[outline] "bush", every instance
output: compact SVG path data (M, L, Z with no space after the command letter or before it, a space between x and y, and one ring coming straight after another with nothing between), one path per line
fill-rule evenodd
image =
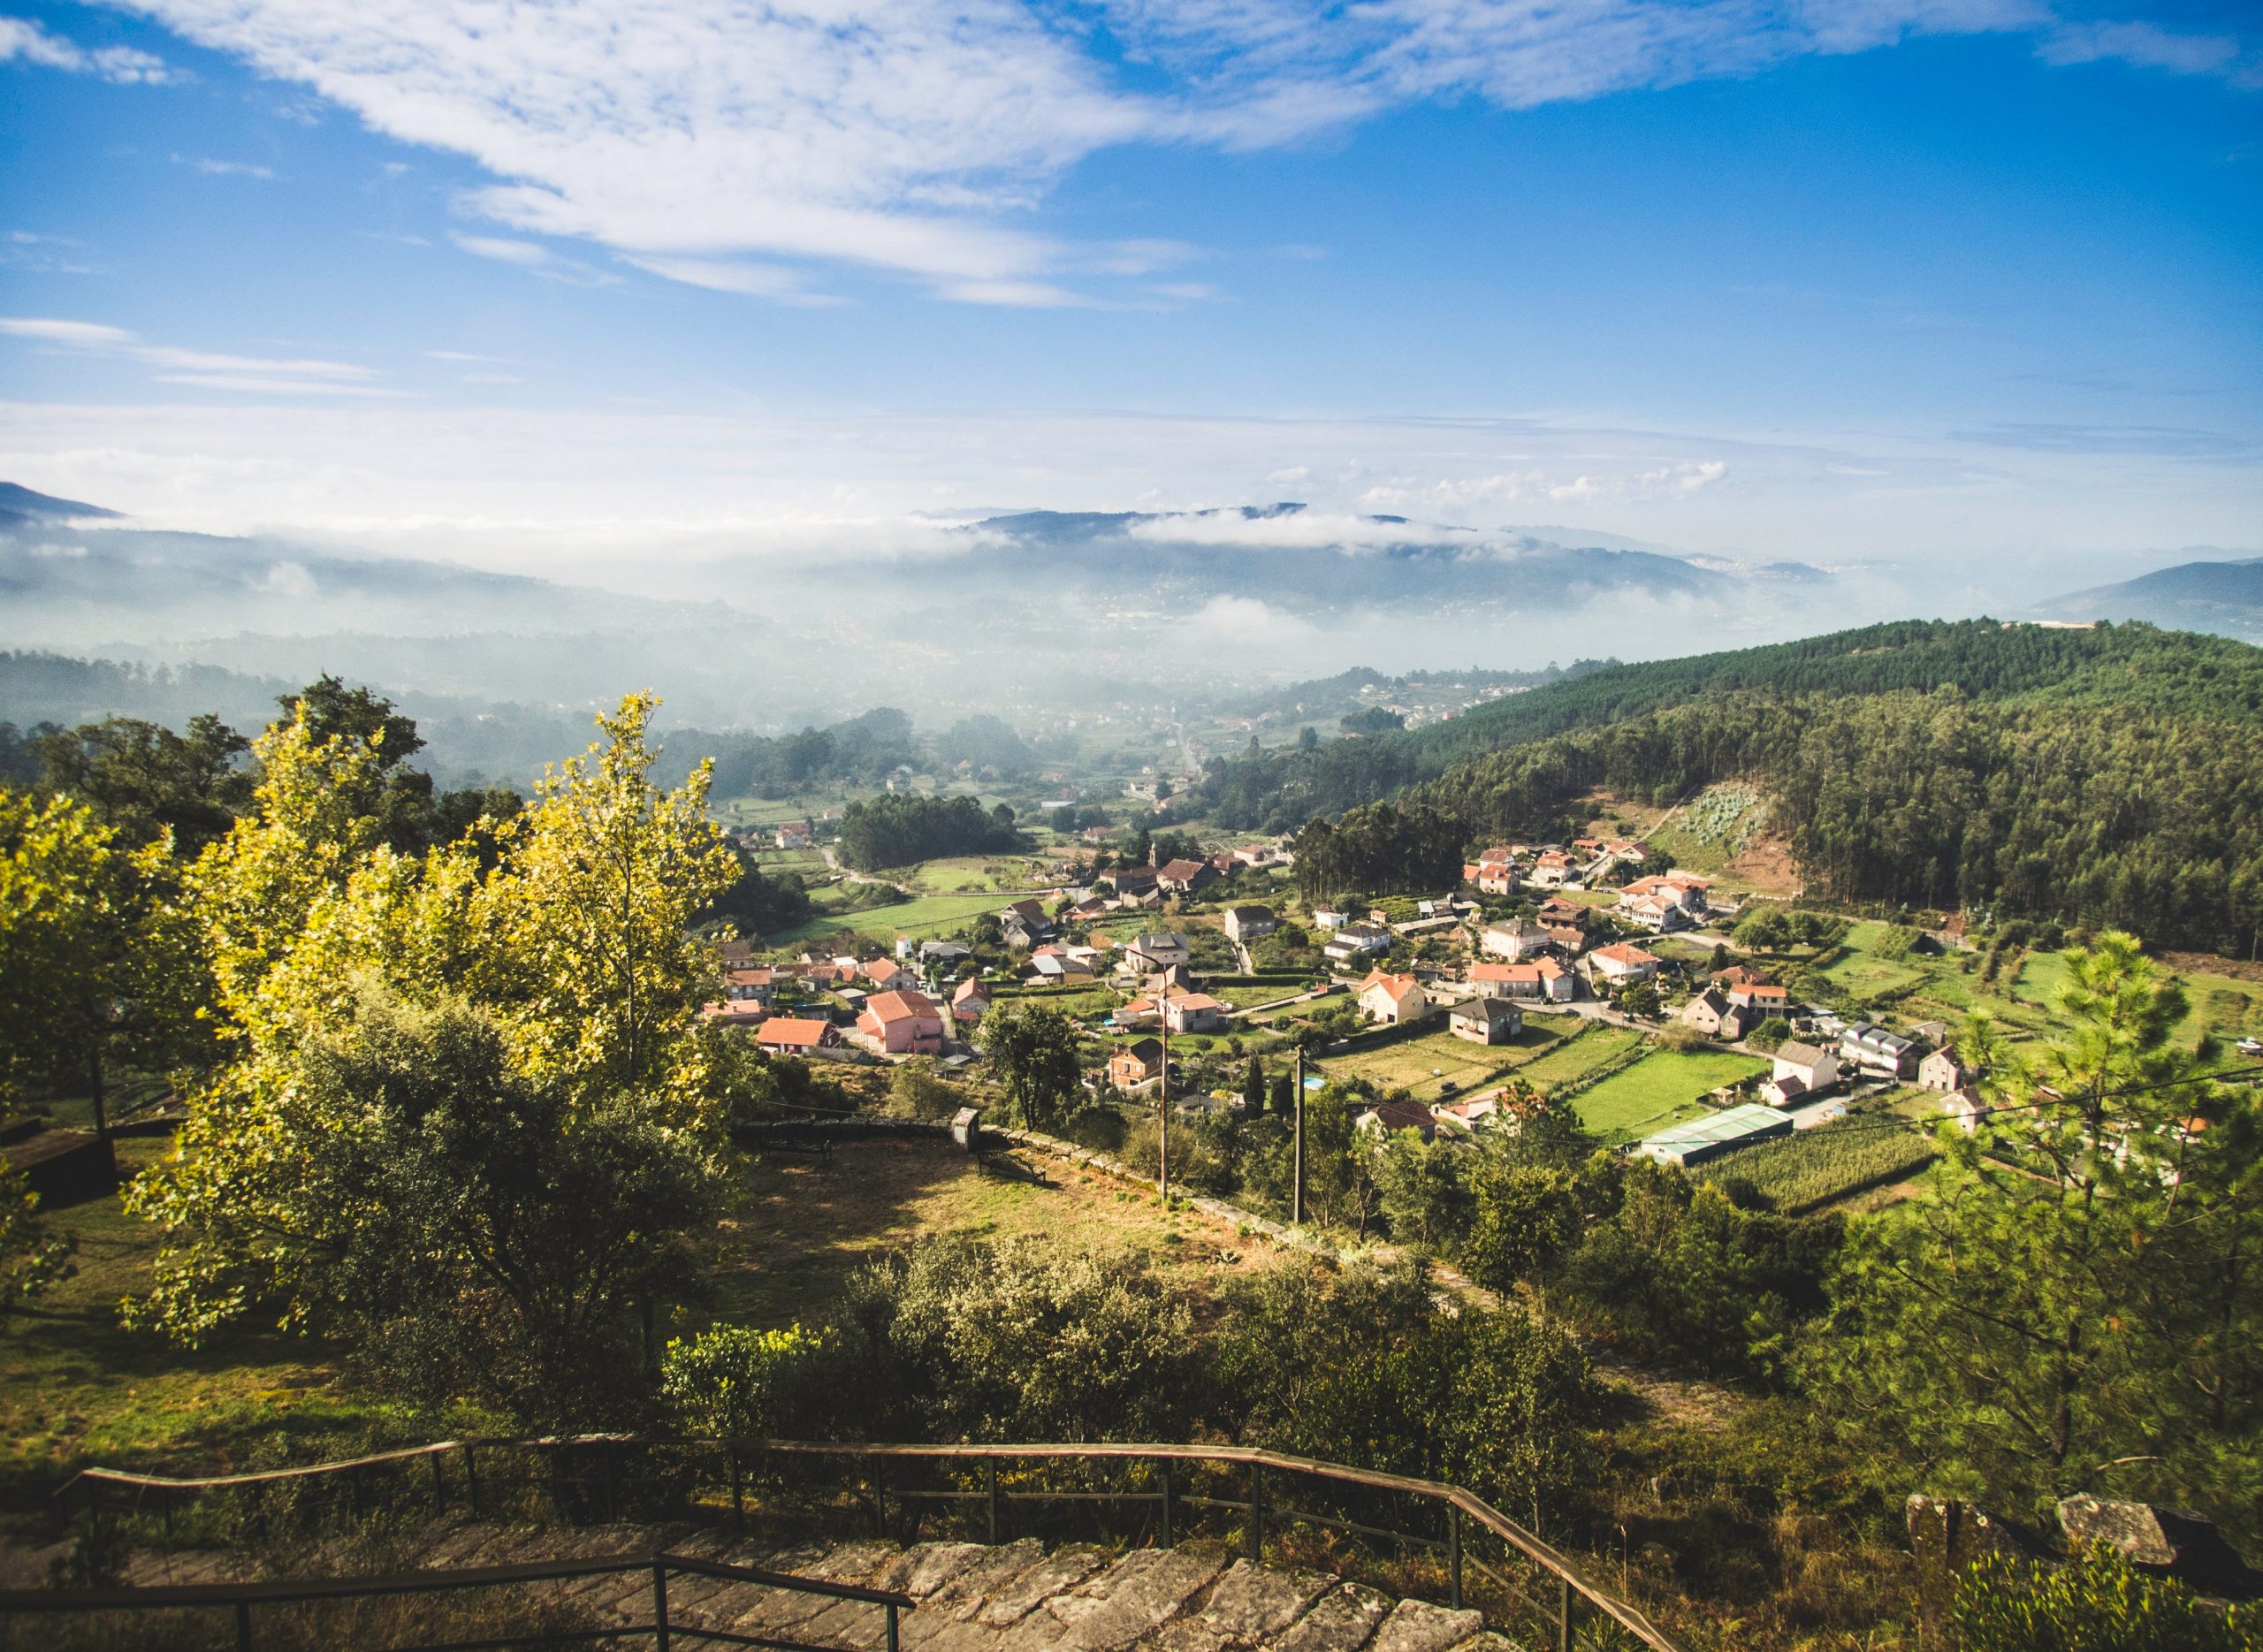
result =
M1996 1556L1984 1557L1960 1581L1952 1616L1960 1652L2229 1652L2257 1647L2263 1626L2253 1610L2236 1605L2220 1610L2203 1604L2191 1590L2176 1581L2145 1578L2104 1544L2079 1549L2063 1566L2039 1566Z
M690 1340L673 1339L663 1358L660 1389L662 1402L679 1427L689 1435L725 1438L790 1437L805 1430L821 1411L837 1344L834 1336L794 1326L783 1331L731 1326L715 1328Z

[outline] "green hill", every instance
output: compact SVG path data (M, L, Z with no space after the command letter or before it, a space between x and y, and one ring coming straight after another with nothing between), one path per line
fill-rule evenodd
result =
M1370 858L1390 859L1396 837L1428 868L1445 838L1559 834L1572 825L1573 803L1597 788L1671 802L1725 779L1758 781L1812 888L1849 900L1988 908L2084 924L2119 923L2160 942L2246 953L2263 921L2263 651L2228 639L2129 625L2072 630L1980 621L1898 623L1735 652L1610 668L1505 699L1449 722L1406 733L1212 766L1197 798L1223 825L1280 824L1395 799L1393 810L1344 821Z

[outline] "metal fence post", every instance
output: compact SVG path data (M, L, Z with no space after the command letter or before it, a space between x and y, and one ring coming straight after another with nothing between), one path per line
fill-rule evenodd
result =
M653 1635L657 1652L667 1652L670 1646L670 1632L667 1583L667 1567L663 1560L656 1555L652 1568L652 1590L654 1621Z
M1463 1608L1463 1566L1461 1519L1459 1506L1448 1504L1448 1544L1450 1572L1450 1596L1452 1608L1458 1610Z
M994 1547L1000 1542L1000 1496L996 1458L986 1456L984 1460L986 1477L987 1526L987 1542Z
M254 1646L249 1601L239 1599L235 1603L234 1612L237 1644L240 1652L251 1652Z
M1571 1652L1573 1645L1573 1590L1569 1578L1561 1578L1559 1581L1559 1611L1558 1641L1558 1652Z
M886 1604L886 1652L899 1652L899 1609L894 1603Z
M1170 1459L1165 1458L1162 1461L1161 1526L1161 1543L1167 1548L1174 1546L1173 1525L1174 1496L1172 1465Z
M476 1519L481 1515L480 1492L476 1465L476 1447L473 1442L466 1441L463 1445L465 1482L469 1506L471 1515Z
M1253 1461L1251 1465L1250 1514L1247 1539L1247 1556L1253 1562L1262 1562L1263 1496L1262 1465Z

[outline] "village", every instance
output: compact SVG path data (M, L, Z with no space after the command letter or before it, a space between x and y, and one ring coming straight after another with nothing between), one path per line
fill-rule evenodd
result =
M1896 1022L1845 1001L1817 1002L1779 978L1796 954L1736 938L1741 921L1782 910L1673 864L1637 837L1492 844L1462 866L1459 885L1428 895L1320 902L1298 895L1292 840L1253 841L1147 864L1116 864L1097 831L1029 860L1025 874L1043 884L941 933L770 956L745 940L722 943L722 990L704 1013L776 1058L852 1066L920 1063L967 1081L983 1077L982 1024L1001 1005L1047 1006L1074 1025L1088 1102L1124 1113L1245 1115L1337 1085L1365 1142L1412 1131L1426 1143L1470 1143L1547 1106L1566 1108L1598 1146L1689 1168L1871 1111L1916 1126L1946 1115L1970 1131L1988 1111L1944 1018ZM826 822L794 821L743 834L750 853L821 854ZM1934 956L1969 947L1959 921L1914 943ZM1898 1166L1923 1161L1923 1136L1911 1128Z

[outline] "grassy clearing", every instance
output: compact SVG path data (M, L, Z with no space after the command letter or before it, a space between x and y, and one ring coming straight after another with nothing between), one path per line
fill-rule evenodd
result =
M1584 1022L1584 1030L1519 1070L1518 1077L1530 1083L1545 1094L1579 1082L1622 1058L1642 1041L1644 1035L1635 1030Z
M1769 1070L1769 1062L1726 1052L1679 1053L1657 1049L1625 1070L1607 1077L1573 1099L1573 1105L1585 1131L1607 1145L1640 1138L1668 1125L1707 1110L1702 1098L1713 1089Z
M851 933L911 936L916 939L940 938L965 929L977 916L997 910L999 900L990 894L934 895L879 908L823 916L770 938L772 946L782 948L824 936Z
M726 1234L725 1261L716 1279L715 1312L719 1319L772 1327L820 1319L853 1269L918 1237L950 1233L996 1239L1025 1236L1053 1245L1147 1258L1183 1284L1200 1290L1229 1273L1269 1266L1274 1253L1261 1243L1238 1238L1231 1227L1188 1210L1164 1214L1150 1193L1132 1193L1116 1182L1041 1157L1025 1156L1028 1166L1046 1180L986 1173L949 1143L905 1140L862 1143L837 1149L827 1161L781 1156L748 1170Z
M339 1383L336 1349L255 1324L219 1332L201 1349L185 1350L154 1333L126 1329L119 1322L119 1301L145 1289L158 1237L154 1226L126 1217L114 1197L106 1196L48 1213L53 1228L77 1239L77 1274L0 1325L0 1502L11 1515L33 1512L57 1482L80 1465L128 1461L146 1465L268 1460L286 1445L330 1438L356 1442L395 1413L351 1395ZM118 1144L122 1170L129 1172L156 1159L168 1145L157 1138L124 1138Z

